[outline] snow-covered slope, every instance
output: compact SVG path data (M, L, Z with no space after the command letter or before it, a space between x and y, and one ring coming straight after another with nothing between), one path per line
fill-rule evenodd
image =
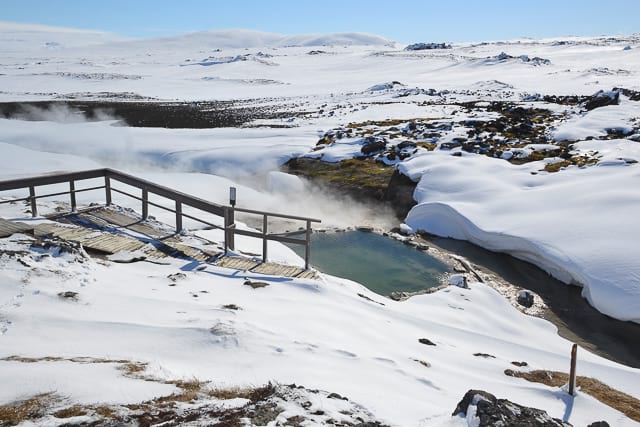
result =
M66 404L132 403L173 392L172 386L159 384L162 380L193 379L212 382L216 387L263 384L269 381L298 384L344 395L392 425L407 426L418 425L441 426L467 425L464 419L450 415L467 389L485 389L519 403L546 409L551 415L581 426L602 418L617 426L634 426L634 422L582 392L569 403L563 391L503 375L504 369L515 368L511 361L526 361L531 369L567 370L570 343L557 336L554 327L545 321L523 315L488 286L474 282L469 290L454 287L399 303L383 298L355 283L328 276L319 281L295 279L270 279L248 272L241 276L222 268L195 269L193 263L176 261L168 265L98 263L91 260L76 261L77 255L52 251L29 253L26 236L0 240L0 247L19 254L0 258L2 327L0 357L49 358L33 364L14 359L0 360L0 375L5 385L0 392L0 404L50 390L67 398ZM581 375L593 376L625 392L637 395L638 370L617 365L580 350L578 364ZM102 360L119 360L148 363L144 371L157 381L133 380ZM266 287L256 289L243 285L244 276L267 282ZM76 292L73 299L58 296L65 292ZM93 378L91 388L78 377ZM423 337L436 345L420 344ZM319 405L314 411L327 410Z

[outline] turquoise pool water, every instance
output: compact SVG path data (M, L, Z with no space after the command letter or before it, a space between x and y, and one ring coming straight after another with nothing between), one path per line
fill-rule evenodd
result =
M405 291L414 292L441 285L443 276L449 271L448 266L439 260L427 254L393 239L377 234L357 231L348 232L314 233L312 237L311 254L311 265L323 272L357 281L380 295L388 295L394 291ZM297 245L291 246L300 256L304 256L304 247Z

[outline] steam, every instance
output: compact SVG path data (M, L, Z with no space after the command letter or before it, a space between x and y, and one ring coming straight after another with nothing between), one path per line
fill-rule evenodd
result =
M364 202L293 175L289 175L282 172L271 172L268 177L273 180L269 183L267 203L260 208L268 211L281 212L292 215L315 218L323 221L319 228L338 228L343 229L348 227L367 226L387 230L397 225L398 221L392 209L382 203ZM281 224L269 225L275 231L285 231L291 226L284 220ZM253 185L243 184L257 188L263 180L255 180ZM282 180L284 176L288 177L287 184L283 185ZM278 176L277 184L273 182L274 175Z
M97 112L90 120L81 112L62 105L52 105L48 108L24 107L19 116L22 120L0 120L0 141L38 151L72 155L93 160L104 166L116 168L151 179L160 183L217 203L228 204L228 186L242 186L239 196L243 206L253 209L321 219L323 228L343 228L363 225L386 229L398 224L391 209L380 204L357 201L350 197L322 187L295 176L278 171L279 166L292 156L306 152L309 147L289 142L302 140L297 134L293 138L286 134L251 133L241 129L205 130L182 129L134 128L126 126L113 126L115 118L106 111ZM284 223L269 225L272 232L296 229L301 223ZM261 227L246 217L248 225ZM49 172L48 165L43 163L42 172ZM83 168L79 160L78 170Z
M45 121L57 123L82 123L98 121L115 121L120 119L114 116L112 111L105 109L93 109L86 113L77 108L72 108L65 104L53 103L43 107L30 104L22 104L14 113L9 114L10 118L27 121Z

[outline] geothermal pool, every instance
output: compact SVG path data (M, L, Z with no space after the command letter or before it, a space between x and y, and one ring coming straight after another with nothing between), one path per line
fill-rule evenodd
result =
M311 253L311 265L323 272L357 281L378 294L386 296L395 291L416 292L441 285L447 272L451 270L446 264L431 256L399 241L378 234L358 231L315 233L312 236ZM299 255L304 256L304 248L298 245L291 246Z

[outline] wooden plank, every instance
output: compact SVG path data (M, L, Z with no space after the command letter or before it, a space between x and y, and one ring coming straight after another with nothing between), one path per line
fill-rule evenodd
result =
M114 225L125 228L156 239L166 238L172 235L171 233L160 230L148 223L142 221L142 219L132 215L129 215L106 208L99 208L88 214L110 225Z
M31 231L34 229L34 226L19 222L15 222L7 220L3 218L0 218L0 237L8 237L13 234L18 233L23 233Z

